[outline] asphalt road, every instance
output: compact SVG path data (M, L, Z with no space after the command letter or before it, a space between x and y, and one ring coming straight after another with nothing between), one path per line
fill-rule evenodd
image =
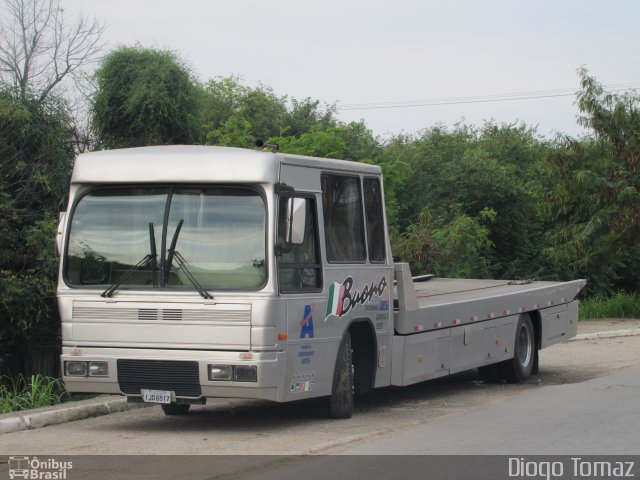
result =
M485 404L447 418L440 418L388 438L382 438L339 452L351 455L393 455L456 454L559 455L640 455L640 368L634 368L581 383L550 386L522 395L515 396L498 403Z

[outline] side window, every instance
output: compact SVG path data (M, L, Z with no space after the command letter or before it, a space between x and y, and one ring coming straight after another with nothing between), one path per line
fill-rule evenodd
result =
M363 183L368 245L370 262L376 263L385 261L385 246L384 225L382 203L382 195L380 183L377 178L364 178Z
M305 197L306 207L306 221L304 242L299 245L291 245L291 250L278 257L278 275L280 292L287 293L322 289L322 268L320 260L318 239L317 218L315 199ZM286 228L286 208L288 197L281 197L279 201L278 228L278 244L284 244Z
M328 262L366 262L366 252L362 203L359 177L324 174L322 180L323 207L327 258Z

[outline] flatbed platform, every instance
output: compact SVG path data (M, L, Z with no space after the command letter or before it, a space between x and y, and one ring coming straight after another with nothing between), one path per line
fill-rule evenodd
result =
M396 269L397 285L394 290L395 308L395 331L399 334L411 334L472 323L565 305L571 302L587 282L580 280L565 282L461 279L433 278L424 281L414 282L406 264L397 264ZM398 296L399 291L404 293Z

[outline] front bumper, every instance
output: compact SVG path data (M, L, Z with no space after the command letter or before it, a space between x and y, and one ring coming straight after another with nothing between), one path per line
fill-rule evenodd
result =
M63 381L68 392L102 393L126 395L133 398L141 397L141 392L134 393L128 388L123 389L119 379L118 360L130 360L143 362L148 366L158 365L158 371L153 373L153 381L149 379L150 387L145 387L145 378L137 379L138 383L144 388L156 388L162 384L163 373L161 368L168 363L178 365L182 362L197 363L197 377L193 381L199 383L201 394L176 395L176 399L193 400L209 397L261 399L275 401L284 401L285 392L286 353L282 351L266 352L246 352L171 350L110 348L76 348L64 347L61 358L64 373L64 361L99 361L108 363L108 377L79 377L63 375ZM257 367L257 382L238 382L231 380L222 380L210 381L208 375L209 364L220 365L253 365ZM167 381L167 390L173 389L171 381ZM151 375L148 367L144 375ZM180 373L173 373L174 377Z

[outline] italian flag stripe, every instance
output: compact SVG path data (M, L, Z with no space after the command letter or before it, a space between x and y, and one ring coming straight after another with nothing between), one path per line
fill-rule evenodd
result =
M344 294L344 286L334 281L329 288L329 294L326 315L327 318L331 315L339 316L342 311L342 301Z

